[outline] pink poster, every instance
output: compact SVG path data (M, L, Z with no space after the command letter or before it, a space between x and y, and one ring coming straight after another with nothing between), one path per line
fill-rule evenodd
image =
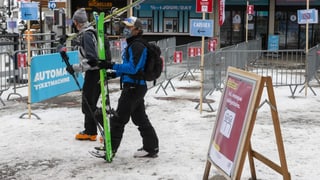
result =
M234 167L236 154L238 150L245 125L248 114L248 110L254 90L255 84L251 81L247 81L235 77L229 76L227 80L226 88L221 103L220 111L214 133L213 137L212 146L210 150L210 155L212 160L222 169L229 175L230 175Z

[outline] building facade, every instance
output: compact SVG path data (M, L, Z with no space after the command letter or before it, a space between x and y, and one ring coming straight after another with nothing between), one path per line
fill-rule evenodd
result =
M320 9L320 0L309 0L309 8L305 0L247 0L225 0L225 20L222 26L219 26L217 15L219 0L213 0L213 13L205 13L205 19L214 19L214 37L219 39L221 47L232 45L246 40L246 28L248 28L248 40L258 38L262 38L262 47L266 50L269 35L279 35L279 49L304 49L306 44L306 32L308 32L308 42L310 47L320 42L320 27L319 23L308 25L308 31L306 31L306 24L298 24L298 18L297 11L307 9ZM156 0L145 0L144 2L126 13L120 15L106 24L106 32L111 36L121 36L121 28L118 23L120 19L132 15L136 16L142 20L144 27L144 31L145 37L149 40L156 40L174 36L176 37L178 45L194 41L199 41L200 37L192 37L189 32L191 19L202 19L203 13L196 12L196 0L181 0L179 1L165 0L160 1ZM135 0L64 0L66 6L67 18L71 18L73 12L78 8L85 7L90 15L92 11L103 11L108 15L115 7L120 8L125 6ZM254 6L254 13L248 16L248 25L246 22L246 16L247 3Z

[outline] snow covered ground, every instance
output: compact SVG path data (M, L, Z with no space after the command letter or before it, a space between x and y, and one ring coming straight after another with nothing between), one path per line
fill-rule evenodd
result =
M205 167L210 139L214 125L217 111L211 113L207 104L203 104L203 113L195 109L200 95L199 89L200 85L198 80L192 80L184 79L180 82L178 78L173 80L175 91L168 87L166 96L161 89L156 95L154 88L149 91L146 97L147 112L158 134L160 142L160 150L159 157L154 159L141 159L133 158L133 154L137 148L141 148L141 140L138 130L131 122L127 125L122 143L112 163L107 163L102 159L98 159L89 155L89 151L100 144L97 142L77 141L73 138L77 132L83 130L83 116L80 109L80 92L74 92L32 105L32 112L42 119L38 120L34 115L29 120L28 115L18 118L23 114L28 112L26 102L27 88L17 90L24 96L22 102L17 96L8 101L6 99L8 94L14 92L11 89L5 92L2 96L7 106L0 105L0 179L7 180L17 179L22 180L65 179L81 179L139 180L143 179L148 180L195 180L202 179ZM320 111L319 107L320 101L320 87L313 87L318 96L314 96L309 90L306 97L304 91L291 99L289 87L274 88L278 108L288 168L293 180L319 179L320 175L320 145L319 141L320 133ZM279 164L269 106L265 105L259 110L251 141L254 149ZM283 179L280 175L263 164L255 160L257 179L270 180ZM120 92L118 82L114 81L110 85L112 105L116 109L117 99ZM211 104L216 111L222 94L218 90L208 97L215 102ZM242 179L250 179L250 172L247 158L242 174ZM209 176L213 176L218 172L213 165Z

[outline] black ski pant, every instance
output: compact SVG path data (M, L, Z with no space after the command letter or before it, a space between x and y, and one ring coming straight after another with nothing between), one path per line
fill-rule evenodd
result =
M97 107L97 103L99 99L100 93L101 91L99 82L100 78L99 70L89 70L85 72L84 82L82 92L82 111L84 114L84 123L85 133L91 135L97 135L97 126L95 121L94 120L93 113L96 111Z
M145 111L144 98L147 91L147 86L127 83L124 83L122 92L118 101L117 114L118 116L111 117L110 122L111 139L112 147L113 152L116 152L121 142L124 131L125 126L129 121L130 117L133 122L138 128L139 131L142 138L143 147L146 151L151 152L158 152L158 138L154 129L148 118L148 117Z

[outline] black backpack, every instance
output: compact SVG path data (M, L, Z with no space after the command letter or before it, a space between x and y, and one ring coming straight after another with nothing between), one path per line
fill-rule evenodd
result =
M104 42L105 54L105 60L109 61L110 63L112 59L111 54L110 43L108 38L105 34L104 38ZM96 40L98 44L98 37L96 29L89 29L86 31L93 33L96 39Z
M160 47L155 44L147 42L143 40L139 40L139 42L142 42L147 48L147 57L146 64L144 68L144 71L140 71L136 74L134 75L130 75L131 78L140 80L142 79L148 81L154 81L154 86L156 82L155 82L160 76L162 72L163 66L163 62L160 56L161 54L161 52Z

